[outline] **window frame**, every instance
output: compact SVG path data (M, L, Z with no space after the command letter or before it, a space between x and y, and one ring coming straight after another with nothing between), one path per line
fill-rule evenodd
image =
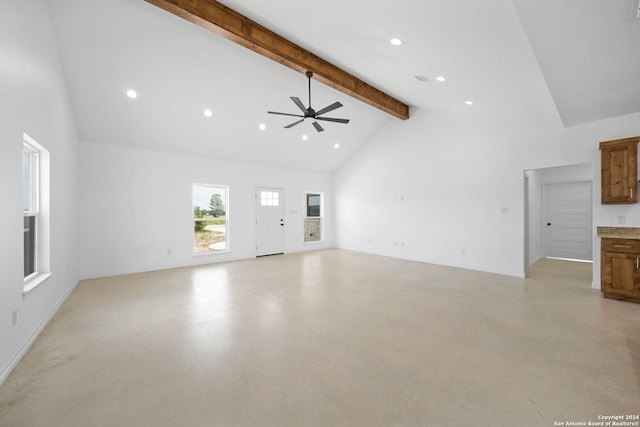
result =
M26 218L33 218L34 232L34 241L31 256L33 260L33 271L23 276L24 282L23 294L30 292L52 275L50 268L50 252L49 243L50 239L49 190L50 155L49 151L24 132L23 137L23 215L22 228L25 233L24 222ZM26 267L27 260L25 243L23 238L23 272ZM25 153L29 156L28 162L29 168L28 175L26 171ZM27 186L29 190L27 199L25 195Z
M33 225L34 229L33 234L33 245L31 257L33 266L33 271L23 276L25 283L36 277L39 273L39 257L38 253L39 245L39 221L40 167L39 168L40 160L39 150L26 140L23 143L23 230L25 234L29 231L24 225L28 217L33 219ZM27 250L25 246L23 260L24 269L26 269L27 259ZM28 197L25 198L26 192L28 187ZM28 172L25 170L28 164ZM27 238L22 241L26 242Z
M317 193L307 192L305 195L306 218L311 218L322 217L322 204L323 198L321 193ZM319 204L317 205L311 205L309 204L311 196L312 197L318 197L319 199ZM318 214L316 215L312 215L310 214L310 210L312 206L314 206L312 207L318 206Z
M260 206L271 206L276 207L280 206L280 200L279 195L280 191L266 191L260 188L260 197L259 195L260 202Z
M230 237L230 189L228 185L201 183L192 183L191 188L191 219L192 241L192 247L191 256L202 256L222 254L231 252ZM194 216L195 204L195 195L196 187L200 187L224 190L225 197L223 201L225 208L225 250L211 250L203 252L195 252L196 235L195 226L195 221L206 221L211 218L197 218Z
M325 232L324 227L324 192L316 191L304 191L304 209L305 215L303 219L303 240L305 244L318 244L324 242L324 236ZM307 229L306 225L309 220L319 220L320 238L317 240L307 240ZM309 196L319 196L319 215L309 216Z

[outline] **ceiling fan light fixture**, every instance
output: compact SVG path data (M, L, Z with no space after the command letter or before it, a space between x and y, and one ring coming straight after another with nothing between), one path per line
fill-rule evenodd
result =
M211 110L209 109L205 109L204 112L204 116L208 118L212 117L213 114Z
M465 104L470 106L471 105L475 104L472 102L474 101L468 100L464 102L466 103Z
M266 129L266 125L264 123L260 123L262 124L259 124L259 128L262 132L263 131Z
M127 90L126 94L129 98L134 99L138 96L136 91L132 89L128 89L130 90Z
M302 140L304 141L308 140L308 136L305 134L303 135L302 136Z
M390 38L390 43L395 46L401 46L403 43L401 39L397 38L392 38L391 40Z
M436 79L436 81L441 82L445 82L446 80L447 79L443 76L438 76L434 79Z
M336 149L340 148L340 144L339 143L335 143L337 144L334 144L334 149Z

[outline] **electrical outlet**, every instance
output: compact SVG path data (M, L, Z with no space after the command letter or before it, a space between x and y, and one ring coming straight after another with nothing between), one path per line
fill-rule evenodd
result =
M616 216L616 224L620 225L625 224L625 216L623 215L618 215L620 216Z
M167 249L167 255L172 255L172 249Z
M11 314L12 323L12 327L14 327L17 325L18 319L18 310L13 310Z

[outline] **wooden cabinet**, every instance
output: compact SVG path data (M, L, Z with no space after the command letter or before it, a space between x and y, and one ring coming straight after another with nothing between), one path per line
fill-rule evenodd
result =
M606 298L611 298L630 301L640 303L640 240L603 238L601 242L601 279L602 291Z
M630 204L638 202L638 171L637 167L638 149L638 141L640 141L640 137L633 137L624 139L600 142L601 160L601 175L602 179L601 188L601 204Z

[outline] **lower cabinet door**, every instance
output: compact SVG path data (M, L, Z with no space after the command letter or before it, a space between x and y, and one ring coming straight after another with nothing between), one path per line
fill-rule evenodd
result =
M605 292L614 293L623 296L640 296L640 255L613 253L605 253L604 263L607 269L610 269L610 281L606 280L603 287Z

